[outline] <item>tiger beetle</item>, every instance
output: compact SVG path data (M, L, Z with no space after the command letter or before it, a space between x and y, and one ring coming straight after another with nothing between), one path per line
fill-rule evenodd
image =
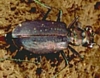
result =
M41 3L37 0L33 0L37 3L47 8L48 10L42 19L42 20L31 21L27 21L22 23L15 27L12 31L8 33L3 36L0 37L0 39L2 42L5 38L6 42L12 41L10 42L15 45L15 46L20 49L17 50L19 50L24 49L29 51L35 54L44 54L48 53L57 52L61 53L62 56L65 60L66 65L67 65L69 61L69 57L66 56L63 50L68 49L70 49L72 53L78 56L82 59L84 58L75 50L70 46L76 46L81 45L85 47L93 47L94 43L94 34L93 30L91 26L86 26L83 30L80 26L80 22L78 21L78 17L76 17L67 27L66 24L63 22L61 22L62 11L60 9L58 15L58 16L56 21L50 21L46 20L46 19L48 15L52 9L52 7L50 7ZM11 59L7 58L7 59L17 61L25 61L23 60ZM19 48L20 46L22 48ZM3 60L2 58L1 60Z

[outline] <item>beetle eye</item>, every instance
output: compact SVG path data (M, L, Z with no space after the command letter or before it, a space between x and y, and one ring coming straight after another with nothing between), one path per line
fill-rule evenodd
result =
M85 30L89 36L90 35L93 36L94 32L93 34L93 30L91 26L86 26Z

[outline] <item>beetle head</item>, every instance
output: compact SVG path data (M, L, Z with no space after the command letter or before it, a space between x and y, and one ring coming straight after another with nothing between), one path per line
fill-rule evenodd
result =
M83 33L82 32L83 42L83 46L92 48L95 43L94 42L94 34L93 30L91 26L86 26Z

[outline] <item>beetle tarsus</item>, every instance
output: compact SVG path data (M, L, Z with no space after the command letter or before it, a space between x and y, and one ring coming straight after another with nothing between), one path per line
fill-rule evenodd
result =
M47 5L42 3L38 0L34 0L34 2L40 5L49 9L51 8L51 7Z

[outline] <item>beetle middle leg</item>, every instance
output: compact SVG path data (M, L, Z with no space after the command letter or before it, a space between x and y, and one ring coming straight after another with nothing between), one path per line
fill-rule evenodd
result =
M62 10L59 10L58 16L57 17L57 21L60 22L61 20L62 14ZM46 13L42 19L42 20L46 20L46 19L48 15L51 10L52 9L48 9L47 13Z
M66 65L68 65L69 61L69 57L66 57L65 53L63 52L65 51L60 51L60 52L63 57L65 61Z
M57 21L60 22L62 17L62 10L59 10L58 17L57 16Z

